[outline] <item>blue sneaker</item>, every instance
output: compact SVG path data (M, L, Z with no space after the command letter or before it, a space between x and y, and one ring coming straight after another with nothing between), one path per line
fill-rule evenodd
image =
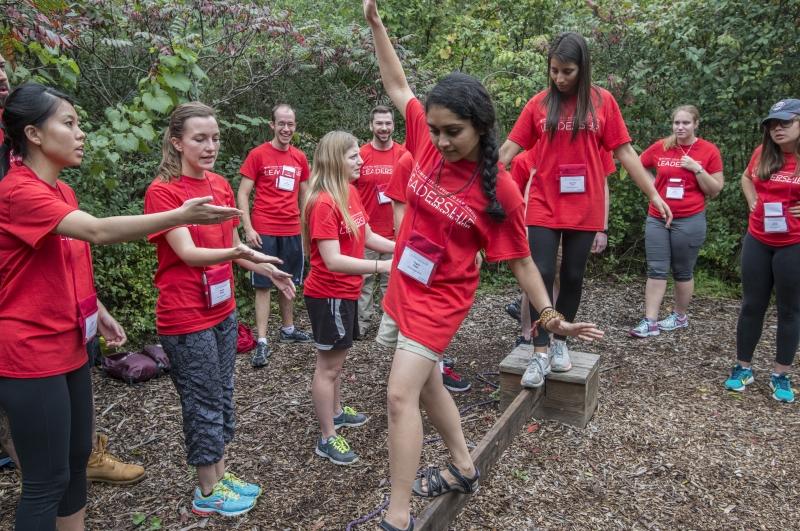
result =
M312 337L307 333L296 328L290 333L286 333L281 329L279 332L279 341L282 343L309 343L313 342Z
M787 403L794 403L794 394L789 377L784 373L782 374L772 374L770 382L770 387L773 392L772 396L775 400Z
M362 413L360 413L350 406L343 406L342 412L333 419L334 427L356 427L364 425L368 421L368 417Z
M230 472L226 472L221 481L224 485L237 494L243 497L257 498L261 495L262 491L261 487L256 484L245 482Z
M228 517L236 516L247 513L255 506L256 500L253 498L240 496L231 490L221 482L215 485L211 494L207 497L203 496L200 487L196 488L192 505L192 512L203 517L208 517L215 513Z
M729 378L725 382L726 389L740 392L745 390L746 386L754 382L754 377L752 367L745 368L738 364L737 364L732 370Z

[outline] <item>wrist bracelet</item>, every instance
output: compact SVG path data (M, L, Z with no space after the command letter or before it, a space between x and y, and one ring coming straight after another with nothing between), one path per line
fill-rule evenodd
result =
M552 307L548 306L539 313L539 318L533 325L533 329L540 325L545 331L550 332L547 326L551 321L555 319L564 320L564 315L557 311Z

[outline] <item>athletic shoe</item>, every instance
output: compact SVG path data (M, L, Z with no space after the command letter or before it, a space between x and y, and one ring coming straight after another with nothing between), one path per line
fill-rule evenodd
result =
M356 427L364 425L368 421L368 417L362 413L357 412L355 409L349 406L343 406L342 412L333 418L334 427Z
M212 492L208 497L204 497L199 487L195 489L194 498L192 504L192 512L200 516L207 517L215 513L228 517L237 516L248 512L255 506L256 500L253 498L241 496L230 489L221 482L218 482L214 487Z
M471 387L471 383L460 375L451 367L443 366L442 371L443 386L452 392L463 392L468 391Z
M657 325L660 331L670 331L675 330L680 328L684 328L688 327L688 315L684 315L683 317L679 317L677 313L673 311L665 319L658 321Z
M518 299L513 302L505 306L505 310L508 315L517 322L521 322L521 307L520 300Z
M256 351L251 358L251 363L252 367L256 368L260 368L266 366L268 362L270 355L270 349L267 342L259 342L256 347Z
M453 368L455 365L455 358L443 357L442 360L442 364L444 367L448 367Z
M540 387L544 384L545 378L551 371L551 366L549 356L545 353L541 353L535 352L532 357L521 379L521 384L523 387L534 388Z
M521 345L532 345L533 343L532 338L528 339L525 339L524 336L520 336L516 339L515 343L515 347Z
M242 497L257 498L261 495L262 491L261 487L256 484L245 482L230 472L226 472L223 476L221 483L234 492Z
M750 367L745 368L738 364L731 370L731 375L725 382L726 389L740 392L745 390L746 386L754 382L754 377L752 368Z
M295 328L292 333L287 333L282 330L279 331L279 341L283 343L309 343L313 342L312 337L307 333Z
M794 394L789 377L784 373L782 374L771 374L770 387L773 392L772 396L775 400L788 403L794 403Z
M550 346L548 351L551 368L553 372L568 372L572 367L568 349L565 341L561 340L554 340Z
M98 434L93 448L88 460L86 473L88 481L106 483L116 485L129 485L134 484L142 480L145 476L145 469L140 465L124 463L118 458L107 451L108 437L104 434Z
M328 438L327 440L320 439L316 445L315 452L318 456L329 459L333 463L339 465L349 465L358 461L358 457L351 448L349 444L343 436L337 434Z
M659 325L657 322L651 321L644 317L635 327L629 330L629 335L638 338L645 338L651 336L656 336L660 334Z

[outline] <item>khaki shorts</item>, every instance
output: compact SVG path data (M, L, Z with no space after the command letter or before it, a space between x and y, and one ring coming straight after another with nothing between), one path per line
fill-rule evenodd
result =
M375 340L378 344L391 348L404 350L410 352L437 363L441 360L441 356L434 351L418 342L403 335L400 331L395 321L384 311Z

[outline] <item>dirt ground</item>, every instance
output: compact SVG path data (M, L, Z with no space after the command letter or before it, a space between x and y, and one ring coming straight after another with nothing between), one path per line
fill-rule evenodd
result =
M643 284L621 285L591 279L586 286L579 318L596 321L608 334L602 342L591 345L574 343L574 348L602 355L599 408L586 430L531 418L473 500L454 523L452 529L742 529L797 528L800 516L799 455L796 430L800 425L799 405L779 404L771 399L767 382L774 347L775 315L771 308L755 361L756 381L743 395L725 391L721 385L733 359L738 301L698 298L691 307L691 328L643 340L629 339L625 331L641 316ZM178 397L167 377L131 387L94 372L98 429L109 435L111 452L147 467L147 478L137 486L121 487L96 484L89 487L88 530L160 529L341 529L381 504L388 490L385 395L390 353L370 341L357 342L348 359L343 392L347 403L372 416L367 426L342 431L361 458L354 467L338 467L313 455L313 447L318 431L310 401L310 383L314 363L313 346L274 345L269 367L254 372L245 354L237 359L237 435L227 454L230 468L243 478L260 483L266 491L252 512L236 519L201 519L188 512L195 483L193 470L185 464ZM499 361L512 348L517 326L502 310L515 293L512 289L481 295L450 348L460 370L474 382L472 391L455 396L460 407L489 401L492 388L476 379L476 375L497 370ZM463 416L465 435L476 444L497 418L497 404L472 406ZM10 529L19 488L16 472L0 473L0 529ZM435 441L425 445L423 462L443 464L446 458L442 444ZM352 529L375 529L376 519ZM298 325L308 326L304 312L298 312Z

